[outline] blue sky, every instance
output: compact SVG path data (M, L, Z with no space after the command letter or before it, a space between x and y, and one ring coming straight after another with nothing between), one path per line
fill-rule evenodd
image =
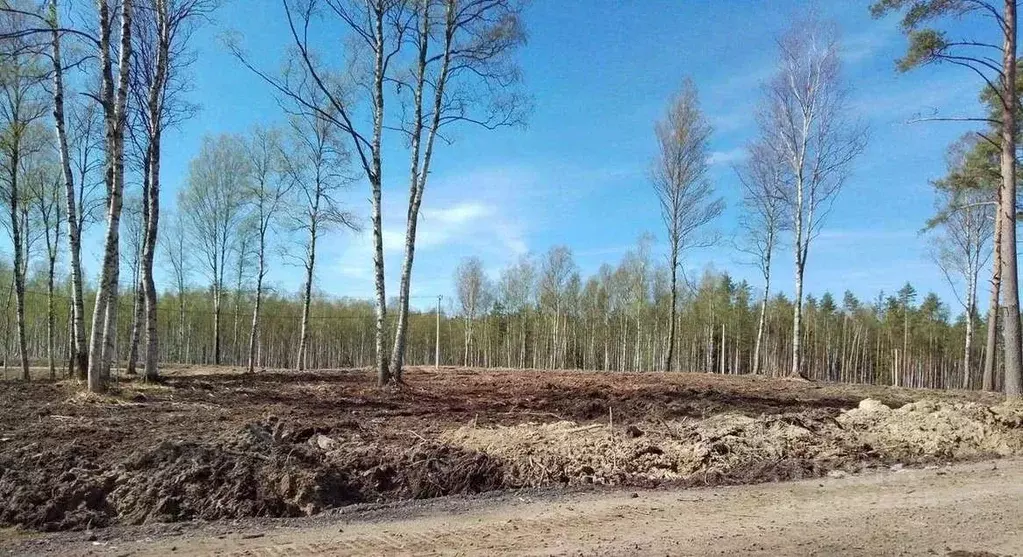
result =
M759 276L727 245L736 228L739 186L730 165L741 160L743 144L754 134L753 114L762 82L774 69L774 39L805 3L793 1L535 0L525 14L530 40L518 56L535 106L526 129L481 130L461 127L453 145L439 148L425 196L412 293L428 297L452 292L452 273L461 256L479 255L493 276L523 253L540 253L559 243L570 247L584 275L606 262L616 263L645 231L663 238L657 205L646 174L654 151L653 124L685 77L693 78L713 127L710 179L729 205L715 226L725 239L722 245L688 254L685 267L698 270L709 265L759 285ZM819 2L819 12L839 23L844 43L845 75L852 88L852 110L870 125L870 141L811 252L806 277L810 293L852 291L866 300L911 280L920 292L935 290L958 310L942 275L926 257L926 240L917 234L934 207L929 181L943 174L945 147L968 128L958 124L909 124L905 122L920 112L963 114L976 110L978 81L954 68L927 68L900 76L893 65L906 43L894 19L871 20L866 2ZM219 39L227 31L239 32L244 48L262 67L274 69L286 45L280 4L275 0L227 0L213 24L196 34L193 100L202 105L201 114L169 133L164 156L164 202L171 206L204 134L247 131L254 124L281 123L282 114L268 87L231 57ZM323 243L316 287L334 296L371 297L370 234L337 233ZM390 292L395 293L407 191L404 150L393 148L385 172L385 236ZM299 290L300 270L276 262L270 280L285 292ZM778 289L791 293L790 251L783 247L775 273ZM361 180L346 198L353 210L369 215L368 186ZM665 245L657 242L654 252L661 258Z

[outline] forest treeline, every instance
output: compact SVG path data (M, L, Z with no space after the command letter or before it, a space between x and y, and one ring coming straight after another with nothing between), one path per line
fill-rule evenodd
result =
M581 277L567 248L557 247L539 257L525 258L504 270L499 277L487 278L476 258L465 259L454 279L458 296L441 302L439 318L429 302L412 311L407 360L414 365L434 365L439 322L440 364L520 368L643 371L663 368L669 315L669 280L666 266L653 263L647 243L642 242L615 265L604 264L594 276ZM971 376L965 376L962 351L967 320L933 294L919 295L909 283L898 291L863 301L852 294L809 296L805 302L805 373L812 379L933 388L981 387L982 344L973 346ZM751 373L760 307L756 286L709 269L682 288L676 319L676 357L671 370L731 374ZM316 293L312 298L306 368L366 367L374 364L373 301L335 298ZM159 328L166 333L159 358L166 363L205 365L213 364L213 314L208 287L162 292L158 314ZM298 364L304 298L299 293L269 292L264 299L264 323L256 354L259 368L294 368ZM786 376L791 347L793 305L790 298L777 293L769 299L760 371L771 376ZM244 279L243 289L225 291L223 363L242 366L247 363L248 327L254 300L250 276ZM28 350L34 365L48 366L45 277L28 280L27 314ZM56 310L61 333L53 371L58 377L66 374L69 354L67 284L59 285ZM117 366L121 372L129 355L133 306L122 299ZM9 303L10 268L0 271L8 286L0 294ZM4 324L4 347L10 347L11 318ZM974 315L975 324L983 333L983 322Z

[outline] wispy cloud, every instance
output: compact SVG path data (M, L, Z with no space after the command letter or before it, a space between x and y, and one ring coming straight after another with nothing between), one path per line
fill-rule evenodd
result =
M841 41L841 54L844 61L850 64L855 64L869 60L890 46L900 32L895 19L876 22L863 31L845 36Z
M858 90L851 102L851 107L856 114L877 122L901 125L914 118L934 116L955 117L973 114L978 106L977 93L979 86L974 80L962 79L964 75L952 68L939 76L894 76L872 83Z
M489 267L500 268L528 250L529 215L538 215L537 206L543 206L542 193L537 186L540 173L518 168L479 168L463 174L439 175L429 184L417 227L415 261L412 288L413 294L434 295L447 288L453 270L461 258L468 255L479 255ZM371 297L373 288L373 243L371 231L367 230L342 246L328 246L326 257L332 274L343 278L344 292L363 297ZM402 196L385 196L384 222L382 234L388 293L396 292L406 239L406 208Z
M515 256L528 250L521 230L500 214L499 209L496 205L469 199L449 206L432 209L424 209L421 221L421 234L417 239L417 248L426 249L462 246L466 247L496 249Z
M740 147L719 151L714 151L710 153L707 159L707 165L727 165L739 162L746 158L746 150Z
M494 209L493 207L474 201L468 201L449 207L433 209L429 208L424 208L423 212L424 218L429 218L450 225L458 225L491 215Z

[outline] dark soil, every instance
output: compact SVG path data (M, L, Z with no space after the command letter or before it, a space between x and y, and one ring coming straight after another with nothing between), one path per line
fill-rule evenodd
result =
M517 487L506 480L507 464L496 457L438 442L440 432L468 424L487 426L568 420L582 424L607 422L609 417L630 436L643 435L629 423L705 417L726 412L751 416L809 413L827 418L871 396L895 407L923 396L920 391L693 374L605 374L582 372L484 371L462 369L412 370L405 373L409 386L400 390L378 390L370 373L361 370L243 374L231 369L173 369L162 386L122 383L109 396L86 396L79 385L68 382L0 382L0 526L15 525L47 531L182 520L301 516L356 503L425 498ZM830 462L798 460L749 463L740 474L706 478L707 483L752 482L820 475L835 467ZM989 394L929 392L930 397L995 402Z

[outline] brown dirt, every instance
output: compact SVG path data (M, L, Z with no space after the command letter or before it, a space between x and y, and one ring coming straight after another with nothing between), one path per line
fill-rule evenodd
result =
M297 519L253 519L225 522L117 527L91 533L30 534L5 541L0 530L0 555L238 556L493 555L810 556L879 556L1004 557L1023 554L1023 515L1018 511L1023 492L1023 459L880 472L792 482L713 488L641 490L601 490L593 492L519 493L481 497L456 497L378 506Z
M85 395L72 383L4 382L0 399L0 524L52 530L197 519L301 516L354 503L411 499L529 486L594 483L634 485L744 483L818 476L835 469L857 470L869 465L1020 454L1023 416L1016 409L989 408L997 399L982 393L947 393L692 374L603 374L583 372L484 371L452 368L409 370L409 387L398 391L376 389L371 374L360 370L245 374L229 369L187 368L172 371L164 385L123 384L108 396ZM895 408L923 398L923 406L890 410L876 405L847 412L869 396Z

